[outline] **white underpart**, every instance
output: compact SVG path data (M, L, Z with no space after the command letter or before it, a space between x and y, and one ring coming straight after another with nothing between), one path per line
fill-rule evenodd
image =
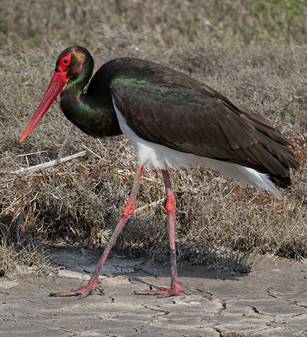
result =
M205 157L201 157L190 153L185 153L171 149L167 147L147 141L141 138L129 127L125 118L116 105L113 96L112 98L114 107L119 123L121 130L125 136L131 140L136 150L139 163L147 168L164 169L168 167L175 168L197 166L205 167L219 172L223 175L243 183L252 185L259 189L263 189L272 193L278 198L282 198L282 195L266 174L261 173L257 170L232 163L217 160Z

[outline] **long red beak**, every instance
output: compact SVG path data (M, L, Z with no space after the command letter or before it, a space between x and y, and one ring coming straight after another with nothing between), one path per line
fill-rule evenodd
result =
M49 109L65 85L69 80L66 76L66 74L62 72L57 72L55 71L52 78L50 83L42 99L42 100L37 109L20 138L21 142L25 140L42 119Z

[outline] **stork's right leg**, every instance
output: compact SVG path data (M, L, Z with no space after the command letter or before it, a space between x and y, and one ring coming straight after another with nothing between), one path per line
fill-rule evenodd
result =
M142 295L151 295L160 297L164 297L177 296L185 293L184 289L180 286L178 276L176 258L176 248L175 244L176 234L176 199L172 189L169 173L167 169L163 169L162 173L165 186L165 190L167 197L165 208L167 214L168 222L168 230L170 250L171 277L171 284L169 289L163 289L153 290L142 292L138 292L135 294Z

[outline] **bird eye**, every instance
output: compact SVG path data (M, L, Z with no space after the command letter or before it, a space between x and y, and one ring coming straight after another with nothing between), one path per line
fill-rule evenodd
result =
M71 56L69 53L68 55L64 55L60 60L59 65L60 70L63 71L67 71L69 64L70 66L71 60Z

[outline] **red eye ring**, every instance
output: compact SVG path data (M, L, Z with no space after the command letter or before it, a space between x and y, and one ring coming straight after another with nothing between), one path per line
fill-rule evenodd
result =
M59 61L59 70L64 72L67 71L68 68L71 63L71 56L69 53L68 55L64 55Z

